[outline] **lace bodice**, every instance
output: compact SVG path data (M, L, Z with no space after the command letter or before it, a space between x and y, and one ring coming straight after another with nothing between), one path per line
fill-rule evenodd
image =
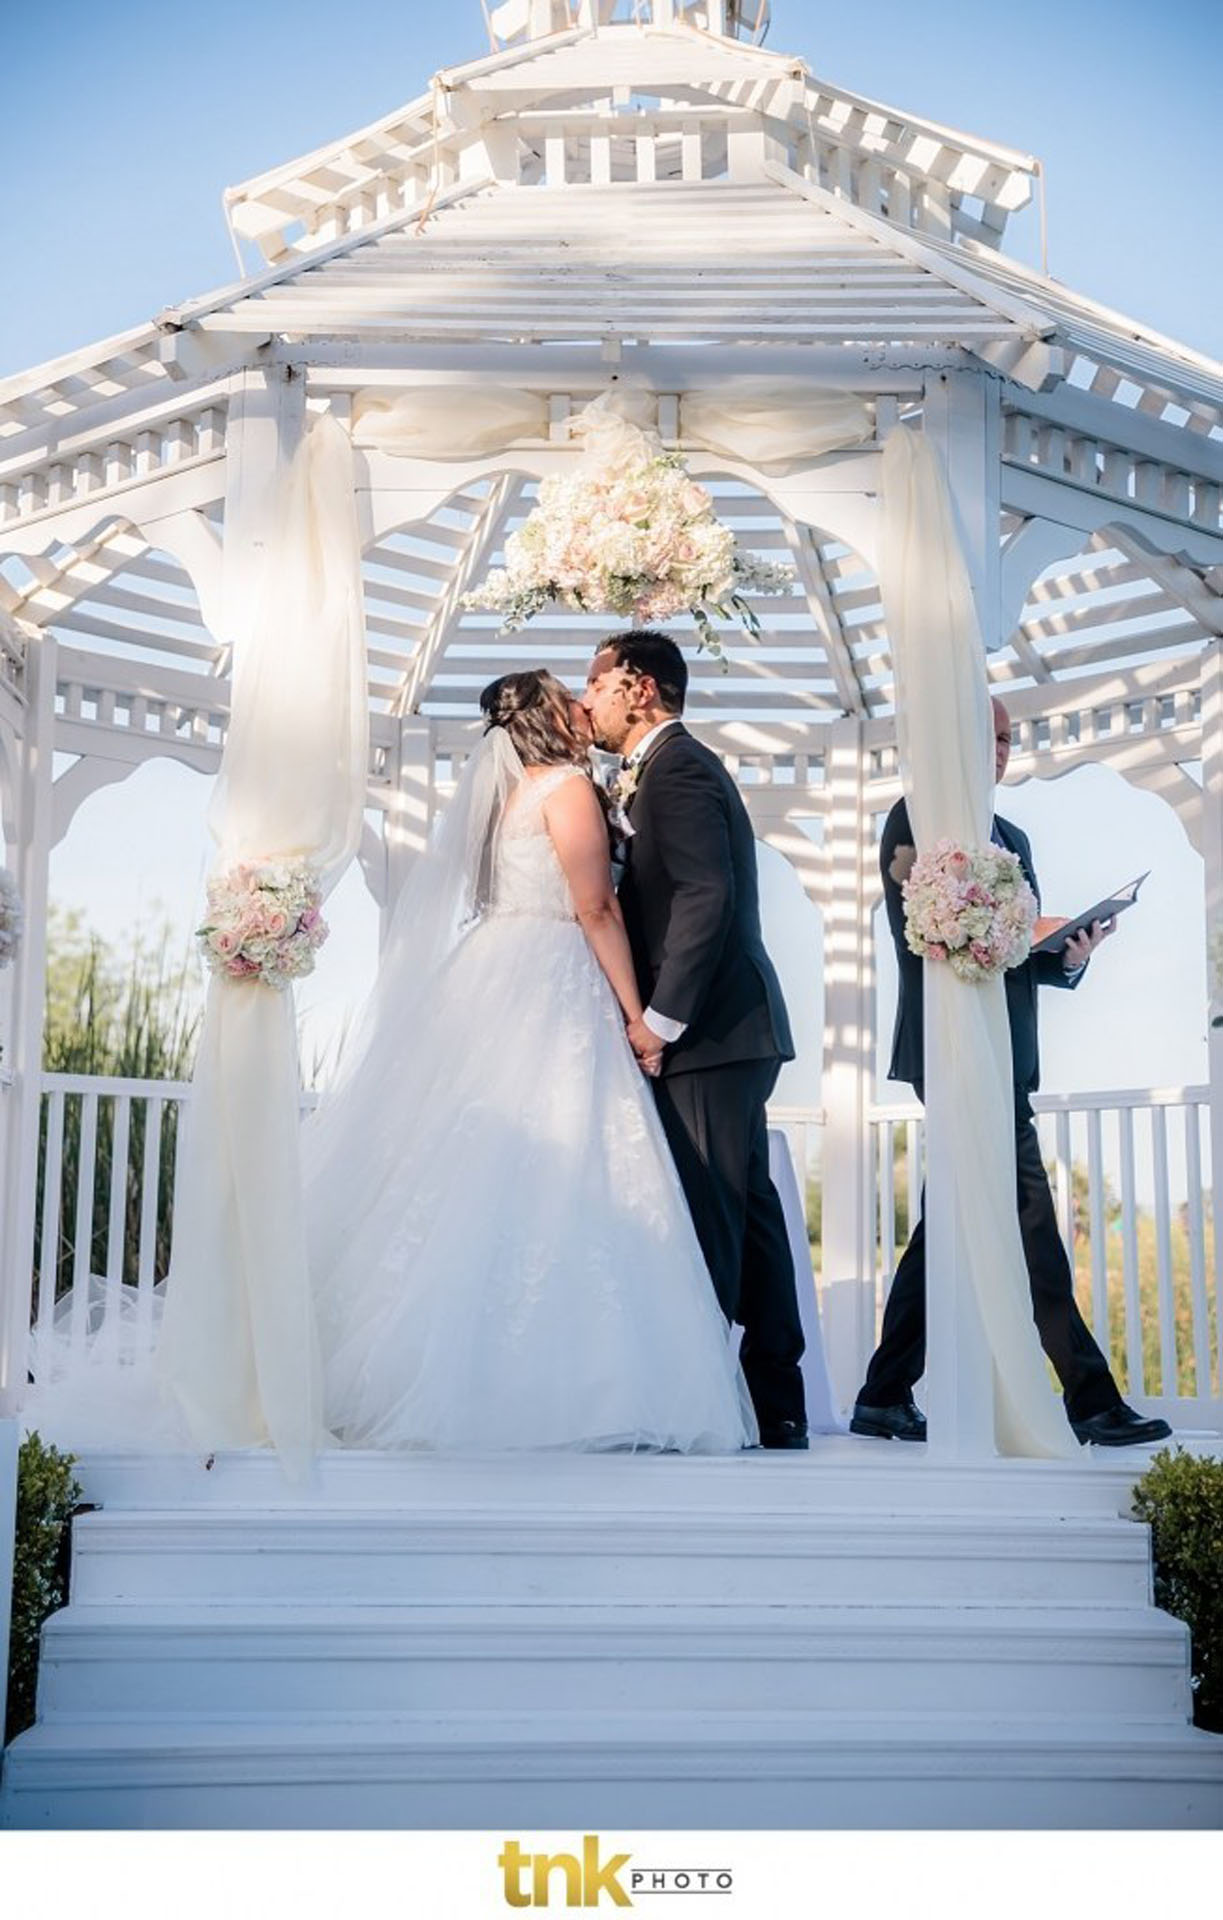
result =
M521 782L509 801L497 840L491 906L492 913L528 914L557 919L574 919L573 898L543 818L543 803L566 779L586 777L580 767L563 765Z

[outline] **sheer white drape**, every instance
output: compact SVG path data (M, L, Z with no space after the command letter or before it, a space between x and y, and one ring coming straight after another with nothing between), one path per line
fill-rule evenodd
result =
M716 389L686 391L679 397L679 437L686 446L706 449L777 472L835 449L851 447L869 438L873 425L866 405L857 398L799 381L777 383L765 376L746 376L721 383ZM489 454L521 440L545 438L549 428L546 396L523 389L455 386L418 387L395 394L368 390L355 396L353 415L355 445L391 454L443 459ZM625 382L610 388L573 418L586 424L582 436L589 452L597 451L591 423L622 419L649 432L655 421L655 394Z
M989 842L993 804L992 734L984 652L969 578L954 523L948 489L932 450L921 436L899 426L888 436L883 453L883 515L880 584L896 682L896 712L902 778L917 849L946 837L970 847ZM947 966L930 965L925 1047L950 1077L956 1226L993 1360L995 1435L1003 1454L1068 1457L1076 1450L1051 1385L1035 1329L1016 1208L1011 1047L1002 979L977 984L961 983Z
M301 1474L322 1437L320 1369L308 1271L300 1163L298 1066L293 996L258 983L216 976L210 984L178 1179L173 1263L157 1364L201 1448L273 1443L291 1473ZM248 611L230 605L234 666L230 727L210 820L219 871L241 860L303 859L315 864L326 893L354 854L361 829L367 767L368 731L361 568L350 441L343 427L326 415L313 422L278 481L259 588Z
M353 443L359 447L402 456L443 459L466 458L497 451L519 440L545 438L548 430L547 396L515 388L448 385L424 386L393 394L367 389L353 397Z
M775 473L831 451L859 445L872 435L872 419L865 404L855 396L818 388L802 381L778 382L765 376L747 376L722 382L716 389L688 391L680 399L680 431L684 442L737 458Z

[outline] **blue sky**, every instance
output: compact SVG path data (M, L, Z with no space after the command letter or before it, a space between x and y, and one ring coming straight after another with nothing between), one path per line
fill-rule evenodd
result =
M256 6L216 0L204 11L170 13L151 0L41 6L10 0L5 10L6 101L0 131L6 178L23 184L0 208L7 299L0 303L0 373L15 371L145 320L165 305L230 281L236 269L220 206L224 187L369 122L425 90L431 73L487 50L478 0L423 5L379 0ZM801 54L817 74L873 98L1037 154L1047 169L1051 271L1061 280L1192 345L1223 358L1223 267L1214 206L1223 45L1216 5L1174 0L1156 10L1132 0L1039 0L967 11L959 0L876 0L858 7L775 0L770 48ZM1166 1084L1204 1078L1205 979L1202 955L1200 866L1171 814L1095 768L1063 782L1015 789L1003 808L1032 831L1049 909L1070 911L1147 865L1155 869L1146 897L1078 995L1045 995L1047 1082L1055 1086ZM53 889L113 936L163 900L184 931L191 925L204 865L203 783L180 768L158 767L92 801L55 859ZM372 915L351 879L337 903L331 958L302 997L330 1027L372 965ZM774 926L801 1029L819 1033L818 942L810 922L787 899L786 874L769 881ZM1029 212L1014 229L1013 251L1036 260L1036 220ZM812 1089L809 1069L792 1084L791 1098Z
M7 179L25 183L4 196L0 233L9 297L0 306L0 373L11 372L148 318L163 306L229 281L235 265L220 209L223 188L369 122L425 90L431 73L488 50L478 0L351 0L342 10L315 0L286 4L213 0L205 10L169 12L156 0L66 0L55 6L8 0L4 9L5 103L0 129ZM1038 155L1047 168L1051 270L1059 279L1202 349L1223 356L1223 266L1214 211L1223 33L1215 0L1169 0L1157 9L1134 0L1035 0L968 10L957 0L873 0L855 7L814 0L774 0L770 48L801 54L817 74L863 94ZM1034 258L1035 220L1027 215L1027 250Z

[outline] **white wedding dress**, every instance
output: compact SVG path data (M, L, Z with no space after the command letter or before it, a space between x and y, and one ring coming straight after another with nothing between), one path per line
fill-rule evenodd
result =
M496 728L479 751L501 771L500 791L483 812L468 790L451 804L468 819L442 822L451 841L423 857L434 869L397 917L382 974L404 1004L381 1003L360 1039L357 1067L309 1125L304 1143L312 1267L324 1368L326 1425L345 1443L368 1448L459 1450L577 1448L729 1452L756 1441L754 1417L648 1089L627 1043L620 1011L582 931L543 817L543 802L562 780L587 776L568 766L525 777L506 735ZM448 938L437 933L447 914L436 896L465 861L472 925ZM487 767L468 768L466 787L487 779Z

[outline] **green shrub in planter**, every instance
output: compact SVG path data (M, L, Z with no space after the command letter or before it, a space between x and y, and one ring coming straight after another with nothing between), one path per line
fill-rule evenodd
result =
M34 1722L40 1634L44 1620L65 1603L67 1579L66 1528L82 1491L73 1475L74 1458L48 1446L33 1432L22 1443L18 1456L15 1553L5 1738L7 1742Z
M1194 1456L1181 1450L1162 1449L1134 1488L1134 1514L1152 1527L1155 1603L1188 1624L1191 1633L1195 1724L1205 1729L1223 1733L1223 1459Z

